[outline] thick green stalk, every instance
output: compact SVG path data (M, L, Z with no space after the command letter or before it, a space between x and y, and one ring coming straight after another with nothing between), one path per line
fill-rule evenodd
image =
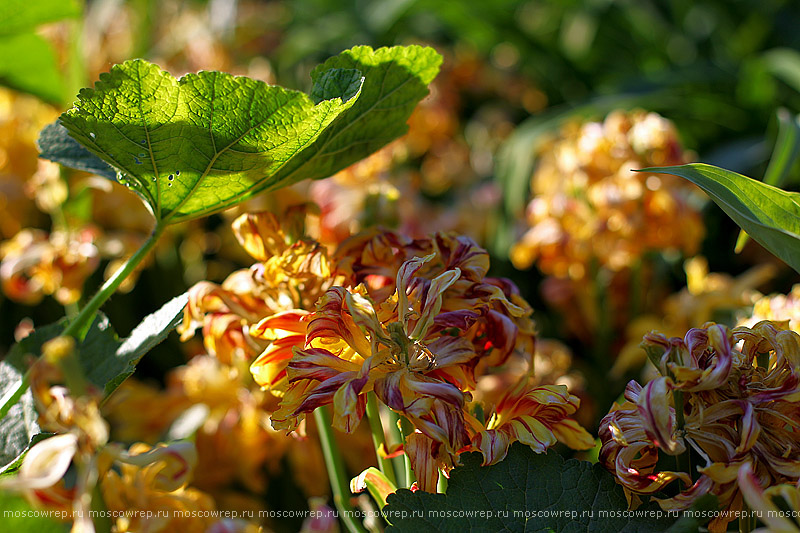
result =
M145 258L153 248L166 227L161 225L157 224L150 236L140 248L103 284L99 290L70 323L63 334L75 337L80 340L85 334L100 307L109 299L121 284Z
M365 529L356 518L353 508L349 505L349 498L350 490L340 452L333 436L330 417L327 406L321 406L314 411L315 420L320 439L322 449L327 471L333 494L334 503L342 520L350 533L366 533Z
M410 465L407 454L403 453L402 455L392 459L393 464L398 483L396 485L397 488L409 488L411 483L406 476L406 472L410 469ZM388 431L389 443L391 446L404 445L405 441L404 436L400 427L400 415L389 408L389 426Z
M751 533L753 529L754 518L749 507L746 502L742 501L742 507L741 514L738 520L740 533Z
M386 445L386 440L380 416L380 412L376 396L373 392L368 392L367 399L366 412L372 434L372 438L379 467L381 471L393 485L397 486L397 481L393 465L391 460L385 457L381 450L385 453L388 449Z

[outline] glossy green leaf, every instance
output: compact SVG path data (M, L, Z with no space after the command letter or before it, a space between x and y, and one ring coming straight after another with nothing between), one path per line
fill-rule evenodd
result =
M32 29L41 24L79 16L81 12L81 3L77 0L3 0L0 4L0 36L10 35Z
M498 531L519 532L572 531L613 532L663 531L675 521L653 505L640 506L637 513L629 513L623 489L600 465L572 459L565 461L558 453L536 454L527 446L514 444L503 462L487 467L481 467L482 455L475 453L462 455L463 466L452 470L446 494L434 494L401 489L388 497L388 504L383 511L391 525L386 532L413 532L430 531L460 533L467 531Z
M158 220L171 223L198 217L234 205L258 192L285 186L304 179L324 178L366 156L406 131L406 121L417 102L427 93L427 84L436 74L441 58L433 49L415 46L378 49L359 47L331 59L312 73L314 84L310 95L246 78L215 72L192 73L178 80L156 66L141 60L128 61L103 75L93 88L81 91L77 105L60 117L63 125L75 139L118 171L118 179L141 195ZM42 143L43 156L49 153L49 147Z
M778 125L779 129L771 158L763 179L764 183L778 187L783 187L800 152L800 116L794 115L782 107L777 113ZM748 239L747 233L741 230L735 248L736 254L742 250Z
M685 178L699 186L752 238L800 273L800 194L786 191L733 172L706 164L699 164L643 169L641 171L670 174Z

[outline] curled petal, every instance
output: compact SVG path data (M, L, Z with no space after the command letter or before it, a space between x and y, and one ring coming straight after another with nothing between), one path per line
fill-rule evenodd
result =
M667 378L658 378L648 383L643 389L637 403L638 409L642 416L645 429L655 445L671 455L677 455L685 451L685 445L673 438L674 416L673 410L669 406L669 390Z
M0 482L0 488L15 490L22 490L45 489L51 487L61 480L66 473L77 450L78 440L74 434L67 433L48 438L34 445L25 456L17 477Z
M770 531L778 533L796 533L800 531L796 524L787 518L785 513L780 510L772 501L768 494L762 489L761 484L754 472L750 463L745 463L739 470L737 480L743 496L749 507L755 511L760 512L759 517L768 527ZM796 488L789 486L789 491L799 492ZM799 511L798 507L795 505L792 511ZM797 494L793 498L797 504ZM771 487L769 491L778 487Z
M417 480L418 489L428 492L436 492L439 476L439 453L440 443L431 439L422 433L416 432L406 437L405 449Z

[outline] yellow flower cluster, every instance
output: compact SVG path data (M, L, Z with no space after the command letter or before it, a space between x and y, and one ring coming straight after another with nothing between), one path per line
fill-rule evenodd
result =
M558 138L542 149L540 161L530 183L534 198L527 208L528 231L511 251L511 259L518 268L524 269L534 264L545 274L576 280L589 276L594 264L615 272L628 268L648 251L678 250L688 255L694 254L703 236L703 228L698 210L689 201L691 186L677 177L632 171L641 168L682 164L687 162L672 124L655 113L618 111L612 113L601 123L567 124Z

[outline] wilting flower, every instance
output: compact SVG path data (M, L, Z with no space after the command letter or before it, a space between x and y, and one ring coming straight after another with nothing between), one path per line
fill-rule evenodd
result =
M510 444L516 441L526 444L537 453L541 453L559 441L576 450L591 449L594 445L594 438L576 422L570 418L578 409L580 402L576 396L569 394L566 387L556 385L532 387L526 384L526 380L522 380L516 387L507 393L496 406L484 428L480 428L472 438L472 444L475 450L481 452L484 458L484 465L494 464L505 458Z
M737 472L747 462L764 486L785 483L797 483L800 478L800 467L793 458L800 454L800 409L800 334L780 329L781 324L764 321L751 328L740 327L730 330L717 324L690 330L683 339L651 334L645 337L644 347L663 376L642 387L631 381L626 391L626 404L616 407L601 422L600 436L603 443L600 459L628 492L643 494L653 493L675 479L682 479L683 491L674 497L657 500L664 510L687 509L697 497L709 492L715 494L724 509L740 510L742 498L737 482ZM691 448L704 460L694 472L657 471L658 452L674 456L687 453ZM732 515L722 515L710 524L711 531L723 531ZM682 399L678 405L673 405L676 397Z
M276 216L267 212L243 215L234 220L233 229L238 241L256 261L250 269L237 271L230 275L221 286L205 281L194 285L189 292L189 303L185 311L183 323L179 329L183 341L192 337L196 328L202 325L206 350L224 363L239 361L249 362L265 350L270 343L250 334L250 330L263 319L285 311L309 308L332 282L330 264L327 252L321 245L303 236L302 219L305 215L305 206L289 207L283 217L285 223L283 228Z
M651 314L642 315L633 319L626 328L626 334L628 341L621 350L610 372L612 376L619 378L629 369L641 367L645 360L645 355L640 346L641 338L649 331L657 329L668 337L681 334L693 327L699 327L710 321L720 321L719 315L734 315L751 306L760 296L756 288L768 281L775 273L775 268L771 265L760 265L752 268L736 277L720 273L709 273L707 260L701 256L697 256L683 263L687 279L687 286L678 292L665 298L662 305ZM746 323L752 325L761 320L778 320L779 317L766 314L758 318L754 318ZM755 306L766 312L769 305L767 298L762 298ZM775 302L781 302L780 297L776 297Z
M435 490L440 469L447 471L458 463L458 453L473 446L465 420L465 409L476 386L476 375L505 362L516 350L531 357L534 334L529 308L510 281L485 277L489 267L488 254L469 239L441 233L427 239L411 240L394 232L374 231L348 239L336 252L336 269L355 287L332 286L318 302L316 313L291 316L298 326L282 325L282 330L298 336L307 322L304 347L296 347L286 370L288 386L278 410L272 416L273 427L292 432L306 414L323 405L334 404L333 427L351 433L364 416L368 392L373 392L386 406L408 419L417 429L406 437L405 451L416 474L419 489ZM519 400L490 431L505 431L505 416L528 422L529 415L574 444L589 435L575 425L574 433L581 436L570 439L564 419L575 411L578 399L556 386L548 399L541 388L539 402L553 401L552 405ZM520 432L507 440L532 441ZM536 449L542 451L556 439L548 440ZM259 370L255 364L251 370L258 380ZM568 402L557 407L556 400Z
M800 518L800 489L797 485L783 484L763 489L761 480L756 476L750 463L745 463L740 467L737 478L739 486L745 501L749 507L768 528L758 529L753 533L800 533L800 524L797 519Z

